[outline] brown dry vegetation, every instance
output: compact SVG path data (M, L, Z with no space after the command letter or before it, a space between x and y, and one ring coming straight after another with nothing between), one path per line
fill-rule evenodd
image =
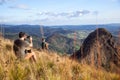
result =
M62 56L57 55L57 53L50 51L42 51L34 50L37 56L37 61L36 63L32 63L28 61L22 60L17 60L13 53L12 48L12 42L8 40L0 38L0 80L120 80L120 75L116 73L108 72L104 70L100 69L96 69L95 67L92 67L86 64L79 63L76 61L70 60L69 57L65 56L64 57Z

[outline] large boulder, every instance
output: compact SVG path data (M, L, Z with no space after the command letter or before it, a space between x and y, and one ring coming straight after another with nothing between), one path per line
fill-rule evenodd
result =
M120 66L119 61L120 63L120 58L117 46L116 47L116 42L115 42L113 37L112 34L103 28L99 28L97 29L88 35L88 36L83 43L79 51L78 51L74 54L71 56L78 60L82 62L84 62L88 64L94 65L98 67L102 67L101 66L107 69L109 69L111 66L111 64L116 64L114 65Z

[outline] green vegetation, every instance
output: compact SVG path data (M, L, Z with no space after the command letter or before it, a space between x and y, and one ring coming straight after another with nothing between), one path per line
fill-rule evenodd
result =
M77 31L76 32L76 38L79 39L85 39L91 31L92 30L88 31L90 30L79 30ZM72 38L72 40L75 36L75 33L70 33L66 35L68 38Z
M53 50L57 51L59 53L66 53L70 54L73 53L74 43L73 45L74 32L73 34L74 30L65 30L61 28L43 27L45 28L43 28L44 30L44 36L46 37L46 41L50 43L50 49ZM27 34L32 36L33 38L34 47L36 48L40 48L41 47L41 43L40 39L41 37L40 26L38 25L34 26L36 25L14 25L12 26L3 28L5 29L5 38L9 39L14 40L18 38L18 33L21 31L23 31L27 33ZM77 38L76 43L77 47L75 47L76 49L74 50L78 50L78 46L80 46L81 44L81 39L82 39L86 38L89 32L88 30L78 30L77 33ZM50 38L51 35L55 36L52 34L57 34L58 36L53 37L53 39ZM57 43L54 43L55 42Z

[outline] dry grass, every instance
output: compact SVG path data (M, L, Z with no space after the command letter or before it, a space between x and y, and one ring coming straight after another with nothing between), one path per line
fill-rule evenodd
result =
M68 58L69 57L64 56L64 57L57 55L57 53L50 51L40 51L34 50L37 56L37 61L36 63L32 63L28 61L22 60L21 61L17 60L13 53L12 48L12 42L11 42L8 40L6 40L0 39L1 42L0 47L0 80L120 80L120 75L115 73L106 72L106 71L100 69L100 70L93 67L89 66L85 64L78 63L77 61L73 61Z

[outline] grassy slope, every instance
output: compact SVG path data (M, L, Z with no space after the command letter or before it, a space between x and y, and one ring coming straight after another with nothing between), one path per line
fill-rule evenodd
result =
M96 69L93 67L89 66L85 64L79 63L75 61L70 60L69 58L65 56L61 56L57 55L57 53L49 51L50 52L44 51L40 51L34 50L37 56L38 61L35 63L31 63L28 61L21 60L23 61L16 60L16 59L13 53L12 48L12 42L8 40L4 40L0 38L0 80L120 80L120 75L115 73L106 72L106 71L100 69Z

